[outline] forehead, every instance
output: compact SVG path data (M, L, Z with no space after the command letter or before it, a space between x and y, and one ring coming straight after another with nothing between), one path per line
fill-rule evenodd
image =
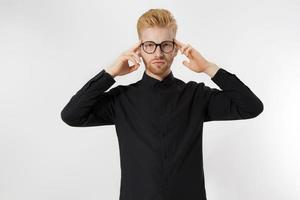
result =
M157 43L159 43L166 40L172 40L174 36L170 30L170 29L163 27L149 27L151 28L147 28L143 30L142 29L141 35L142 41L153 41Z

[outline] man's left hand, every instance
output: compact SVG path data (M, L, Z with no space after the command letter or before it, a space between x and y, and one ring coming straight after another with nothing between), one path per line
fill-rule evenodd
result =
M189 57L189 61L185 60L182 63L190 69L198 73L203 72L208 72L212 71L211 68L217 68L215 64L208 61L195 49L189 44L185 44L181 42L176 39L174 39L175 43L177 46L177 47L181 52L181 54L184 54L188 59ZM213 74L210 75L214 75L214 72ZM212 70L215 71L217 70Z

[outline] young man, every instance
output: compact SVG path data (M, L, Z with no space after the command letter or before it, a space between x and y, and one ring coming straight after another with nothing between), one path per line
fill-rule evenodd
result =
M113 64L100 72L85 84L71 99L61 112L62 120L70 126L81 127L109 125L115 125L119 143L121 167L121 177L120 200L205 200L206 196L203 167L202 146L202 135L203 123L208 121L249 119L258 116L263 110L263 104L260 100L236 75L231 73L202 57L200 53L189 44L184 44L176 39L177 24L174 18L168 10L162 9L150 9L139 18L137 28L140 41L127 51L123 52ZM208 87L202 82L190 81L186 83L172 75L171 65L179 49L190 61L183 61L183 65L196 73L206 73L222 90ZM115 76L123 76L136 70L140 67L141 57L145 66L145 70L141 79L129 85L120 85L107 91L115 82ZM129 66L128 61L134 62L134 66Z

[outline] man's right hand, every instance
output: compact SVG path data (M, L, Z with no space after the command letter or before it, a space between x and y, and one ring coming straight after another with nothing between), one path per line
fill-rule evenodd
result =
M137 70L140 65L141 61L140 55L141 56L140 48L141 40L140 41L133 46L133 47L126 51L121 54L113 64L106 69L105 70L106 72L110 74L114 77L116 76L125 75L134 71ZM135 64L131 66L129 66L128 61L130 60L133 63Z

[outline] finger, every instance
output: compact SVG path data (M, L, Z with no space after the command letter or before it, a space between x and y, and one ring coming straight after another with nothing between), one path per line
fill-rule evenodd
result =
M183 55L185 48L187 48L188 44L185 44L177 40L176 40L179 47L179 50L181 51L181 55L182 53Z
M128 56L132 58L138 63L140 63L141 62L139 57L138 57L136 53L132 52L128 52L127 54L126 52L126 56Z
M186 44L186 46L185 46L183 51L185 55L189 55L188 51L191 51L192 47L193 48L190 44Z
M138 57L139 57L143 56L141 54L141 48L139 46L138 50L134 51L137 53Z
M135 63L140 63L140 61L138 57L135 53L132 53L130 56L137 62Z
M138 63L137 65L133 65L129 68L130 72L137 70L140 66Z
M187 61L185 60L181 63L184 63L182 64L188 67L190 67L190 63Z
M186 45L184 45L181 50L181 54L185 53L185 50L189 47Z
M139 67L139 65L135 65L133 66L128 70L131 72L137 70Z
M143 40L138 40L140 41L136 43L130 50L130 51L134 51L138 50L139 46L140 48L141 42Z
M134 64L132 65L139 65L139 63L137 63L137 61L133 58L135 57L130 56L126 56L128 61L130 61Z
M174 41L176 45L178 45L179 48L182 48L184 44L179 41L175 38Z
M133 52L132 54L136 59L139 64L141 61L141 60L137 53Z
M189 49L186 50L186 54L189 58L191 56L192 48L191 46L187 48Z

